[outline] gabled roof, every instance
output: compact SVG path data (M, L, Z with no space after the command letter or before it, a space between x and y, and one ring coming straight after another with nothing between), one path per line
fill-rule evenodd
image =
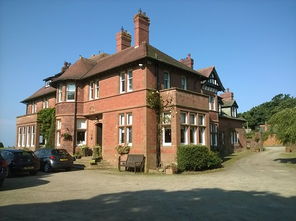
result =
M197 70L198 73L199 71L199 73L207 78L210 78L211 74L215 75L214 76L214 77L218 83L219 85L220 90L222 91L226 90L225 89L223 85L215 68L215 66L211 66L209 67Z
M234 106L238 107L237 102L234 100L222 100L223 104L222 103L222 107L230 107Z
M46 87L45 86L43 87L38 90L32 95L20 102L23 103L28 103L30 101L43 96L51 94L56 92L56 89L50 86Z
M81 57L79 57L81 58L72 65L60 76L53 81L62 80L77 80L81 78L81 76L85 74L96 65L96 61L94 60L89 59Z
M112 55L99 56L97 55L88 59L86 58L82 58L72 65L59 77L53 80L54 85L56 81L69 80L74 80L85 79L114 68L145 58L149 58L164 63L168 64L195 74L202 78L206 78L196 71L164 53L150 45L146 43L144 43L137 47L130 47Z
M199 73L208 78L209 78L210 75L213 71L215 67L213 66L209 66L211 67L204 68L197 70Z

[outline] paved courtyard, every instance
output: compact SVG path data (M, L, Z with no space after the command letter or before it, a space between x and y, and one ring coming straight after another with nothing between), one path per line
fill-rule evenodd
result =
M189 175L148 175L128 173L120 173L112 171L86 170L47 174L41 173L36 176L25 176L6 179L0 193L0 220L296 220L296 169L288 166L280 160L285 148L268 148L266 152L254 153L234 163L230 167L217 172Z

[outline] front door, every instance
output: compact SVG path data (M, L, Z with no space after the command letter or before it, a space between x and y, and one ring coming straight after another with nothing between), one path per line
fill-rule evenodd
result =
M96 140L96 144L102 147L102 137L103 127L102 123L98 123L96 126L97 132Z

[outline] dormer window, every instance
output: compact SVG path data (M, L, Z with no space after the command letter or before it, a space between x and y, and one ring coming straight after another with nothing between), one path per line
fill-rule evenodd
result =
M45 82L45 87L49 87L51 82L51 80L49 80Z

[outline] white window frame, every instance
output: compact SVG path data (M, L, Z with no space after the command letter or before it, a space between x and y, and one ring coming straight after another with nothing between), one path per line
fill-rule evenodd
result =
M62 102L63 100L63 90L62 92L63 88L63 85L59 85L58 90L57 94L58 92L58 102Z
M119 128L119 142L118 140L119 144L124 144L125 142L124 138L125 132L124 128L125 127L121 126Z
M89 84L89 100L93 100L94 98L94 82L91 81Z
M198 130L199 136L199 144L204 145L205 145L205 127L199 127ZM202 142L200 142L201 141L202 139Z
M190 134L189 143L192 144L197 144L197 126L191 126L189 130L189 136ZM193 129L193 142L190 141L192 140L190 140L192 136L191 137L192 133L191 135L191 129Z
M76 136L78 132L82 132L86 133L84 135L85 140L81 142L78 142L77 138L79 137L77 135L76 138L76 142L78 146L85 145L87 142L87 120L85 119L77 119L76 122L76 129L77 127Z
M185 112L181 112L180 115L180 123L183 124L187 124L188 120L187 119L187 113ZM182 122L182 116L185 116L185 122Z
M32 101L32 104L31 113L36 113L37 111L37 106L36 101Z
M35 130L35 126L31 126L31 147L35 147L35 137L36 135Z
M171 120L171 113L165 112L164 114L163 112L163 116L162 123L163 123L162 130L162 145L165 146L171 146L172 144L172 137ZM171 130L171 136L170 138L171 142L165 142L165 131L167 128Z
M75 83L68 83L66 86L66 100L67 102L71 102L75 101L75 97L76 87ZM70 93L73 93L74 97L73 95L73 99L69 99L68 97ZM70 91L70 86L73 86L74 87L73 91L72 88Z
M168 89L172 87L171 86L170 73L168 72L164 72L163 77L163 85L164 89Z
M26 147L29 147L30 146L31 134L31 130L30 126L27 126L26 129Z
M127 126L129 127L126 127L126 141L129 146L131 146L132 145L133 131L131 126Z
M216 104L215 97L213 96L209 96L209 110L216 111L217 107L216 109Z
M182 129L184 129L184 134L183 134L185 139L183 143L181 137L182 139L182 134L180 134L180 143L184 145L188 144L188 126L184 125L181 125L180 129L180 133L182 133Z
M198 114L198 126L205 126L205 115L201 114ZM202 122L200 122L200 120L202 117Z
M172 144L172 142L170 142L165 142L165 132L166 128L170 129L171 131L171 139L170 137L171 141L172 141L172 134L171 125L165 125L162 127L162 131L163 137L162 135L163 139L163 143L162 141L163 146L171 146Z
M94 98L97 99L99 98L99 88L100 90L99 83L98 79L95 83L94 92Z
M22 147L25 147L25 142L26 128L24 127L22 127Z
M44 98L43 100L42 107L44 109L48 108L49 106L48 98Z
M22 131L21 127L18 127L18 145L16 146L21 147L21 143Z
M133 91L133 74L132 70L128 70L127 75L127 91L129 92Z
M120 79L120 93L126 93L126 77L125 72L121 72L119 77Z
M183 75L182 77L181 75L181 87L183 90L187 90L187 77Z

